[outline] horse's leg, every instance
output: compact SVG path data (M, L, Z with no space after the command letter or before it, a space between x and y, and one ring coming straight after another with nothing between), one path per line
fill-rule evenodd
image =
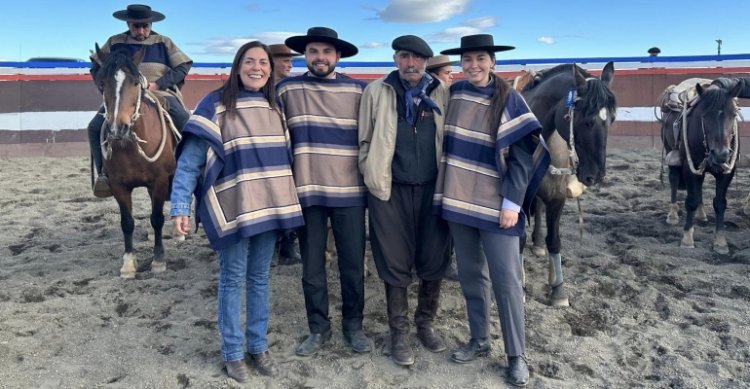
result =
M749 193L745 201L745 204L743 209L743 213L746 215L750 216L750 193Z
M541 198L537 197L535 201L535 211L532 235L532 245L531 250L534 255L538 257L545 257L547 252L544 243L544 233L542 227L543 219L545 212L545 208L543 200Z
M669 166L670 199L670 203L668 215L666 219L666 222L671 225L677 225L679 222L679 213L678 215L679 208L677 202L677 194L680 180L682 173L682 168L678 166Z
M564 281L562 272L561 255L561 245L559 228L560 220L565 202L565 197L551 199L546 205L546 216L547 232L546 243L549 254L549 268L548 281L551 288L549 295L549 304L552 306L569 306L569 300L568 295L564 288Z
M132 188L127 188L117 184L111 184L112 192L119 206L121 218L121 228L123 233L125 248L125 252L123 256L123 263L119 273L122 278L131 279L135 277L136 271L136 256L133 249L133 242L134 220L132 213Z
M726 196L729 185L733 178L735 172L734 170L729 174L724 174L716 176L716 193L713 202L716 217L714 242L713 247L714 251L720 254L728 254L729 252L728 245L726 239L725 232L724 217L727 206Z
M152 187L148 187L152 206L150 219L154 234L153 260L151 264L151 271L155 273L166 271L166 263L164 259L163 234L163 227L165 219L163 213L163 207L168 195L169 185L167 180L156 180L156 182Z
M681 243L681 247L691 248L695 247L693 238L694 228L694 218L698 207L702 202L702 187L704 176L699 176L687 171L685 174L686 185L687 189L687 196L685 201L686 219L683 229L683 237Z

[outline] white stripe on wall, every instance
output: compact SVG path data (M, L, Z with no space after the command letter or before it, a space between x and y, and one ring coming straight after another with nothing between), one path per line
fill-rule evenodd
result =
M96 113L96 111L62 111L58 112L39 112L5 113L0 114L0 130L21 130L25 131L42 130L85 129L90 121ZM654 107L619 107L617 110L617 116L616 120L620 122L656 122L654 115ZM750 107L742 107L741 112L743 117L750 118Z
M56 131L66 129L83 129L87 128L89 123L96 113L96 111L60 111L58 112L32 112L10 113L0 113L0 130L54 130Z

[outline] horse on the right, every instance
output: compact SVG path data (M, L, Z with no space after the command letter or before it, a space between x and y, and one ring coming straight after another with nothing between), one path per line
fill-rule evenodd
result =
M692 89L685 89L679 93L690 95L694 91L695 96L688 100L683 98L681 111L675 114L668 103L676 100L667 98L668 94L673 93L673 89L667 88L659 101L662 106L662 139L664 146L671 149L667 156L672 194L670 210L667 221L673 224L678 222L675 191L679 188L688 190L685 205L686 217L680 246L691 248L695 247L693 235L696 214L703 203L702 190L706 173L713 175L716 183L713 205L716 218L713 248L715 252L726 255L729 251L725 235L724 216L727 206L726 196L728 188L734 177L739 154L738 111L737 97L742 89L740 83L729 89L707 83L697 82Z

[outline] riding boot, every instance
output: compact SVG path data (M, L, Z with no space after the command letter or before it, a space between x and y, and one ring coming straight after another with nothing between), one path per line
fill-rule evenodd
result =
M418 298L418 305L415 314L415 322L417 329L417 336L427 350L434 352L441 352L446 349L446 345L442 338L437 334L433 326L434 319L436 315L439 304L439 299L442 280L430 281L422 280L420 287Z
M91 121L87 129L91 152L92 164L93 192L96 197L107 197L112 196L107 177L103 165L103 156L101 148L101 130L104 123L104 117L100 113L104 111L101 109Z
M385 283L387 305L391 342L391 357L394 362L401 366L411 366L414 362L414 356L409 339L409 322L407 318L408 302L407 288L403 287L398 287Z
M295 247L296 233L292 232L288 234L282 234L279 242L278 263L280 265L290 265L297 264L302 262L301 256L299 252Z

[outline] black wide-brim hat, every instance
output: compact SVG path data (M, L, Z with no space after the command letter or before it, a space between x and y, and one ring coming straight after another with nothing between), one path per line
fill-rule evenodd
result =
M304 53L308 43L315 42L321 42L333 45L341 54L342 58L354 56L358 53L357 47L350 43L338 38L338 34L335 30L325 27L312 27L307 30L307 35L293 36L285 40L285 44L291 49L301 53Z
M489 34L477 34L475 35L468 35L461 38L461 43L460 47L441 51L441 54L450 55L463 54L464 52L475 51L501 52L515 49L515 46L499 45L495 45L494 42L493 36Z
M165 19L165 15L159 12L154 11L146 5L137 4L127 5L127 9L114 12L113 15L117 19L129 22L138 23L146 23L157 22Z

